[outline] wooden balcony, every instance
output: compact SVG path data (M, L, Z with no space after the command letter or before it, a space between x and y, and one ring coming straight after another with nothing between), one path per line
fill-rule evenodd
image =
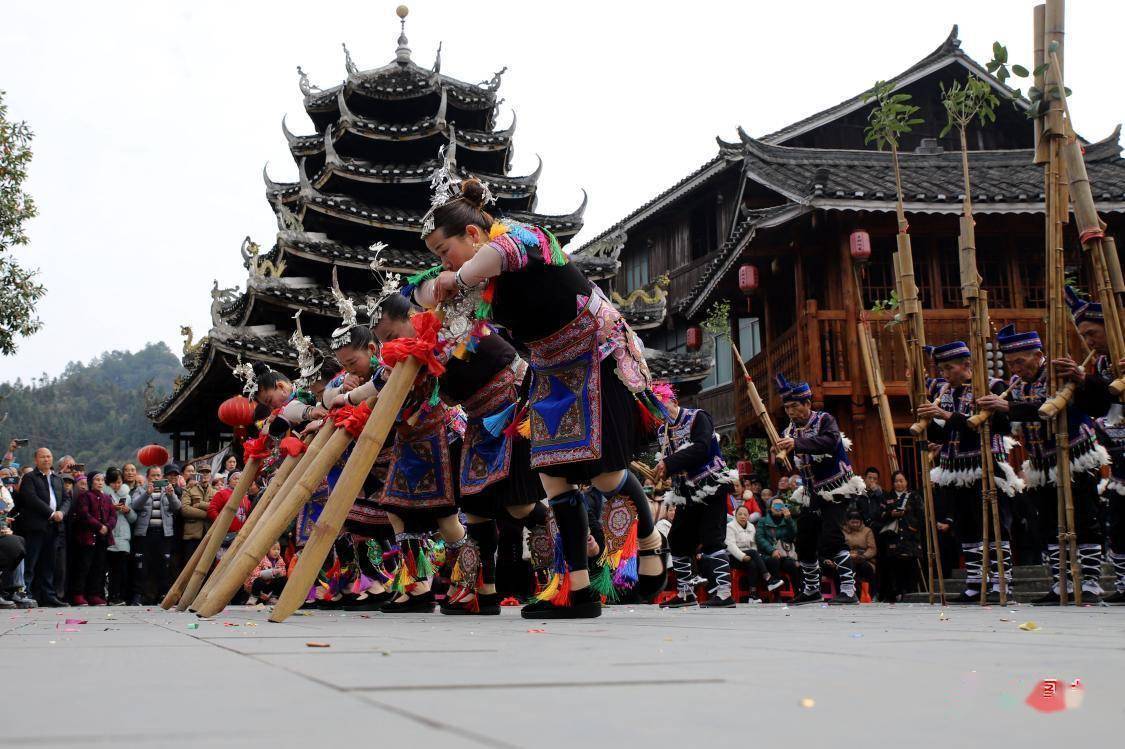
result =
M855 360L860 361L855 324L849 325L846 310L821 310L814 301L808 301L797 323L764 346L762 352L745 364L771 414L780 415L781 407L772 376L780 371L790 379L801 379L809 382L818 400L833 397L855 396L860 403L869 398L864 372L849 370L855 347ZM887 325L891 313L866 313L876 340L882 373L888 396L904 396L908 394L905 356L898 331ZM964 309L925 310L926 342L936 345L958 339L966 341L969 331L968 311ZM990 312L993 331L1014 322L1019 330L1037 330L1043 334L1045 309L997 309ZM735 387L735 408L740 428L752 424L753 420L744 387ZM1082 350L1076 334L1072 332L1071 351L1078 353Z

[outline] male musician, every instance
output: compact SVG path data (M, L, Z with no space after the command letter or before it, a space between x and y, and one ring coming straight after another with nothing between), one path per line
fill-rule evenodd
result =
M971 603L979 601L981 587L984 583L982 530L983 506L981 444L980 434L967 422L975 409L972 379L974 365L969 347L963 341L955 341L932 348L932 356L945 382L935 402L924 401L917 410L918 416L931 418L927 436L930 442L941 446L935 466L930 473L938 504L947 507L953 516L953 526L966 562L966 588L954 602ZM1008 451L1015 442L1006 436L1010 426L1006 414L998 414L991 419L991 445L993 470L996 487L1004 497L1013 497L1024 485L1008 462ZM987 600L999 600L999 565L994 546L990 546L990 590ZM1005 578L1010 588L1011 575L1009 524L1002 521L1001 551L1004 556ZM1001 379L989 378L990 393L1002 394L1007 387ZM1008 507L1003 507L1002 517L1009 517Z
M700 564L708 583L708 598L703 607L735 607L731 593L729 557L725 544L727 519L727 496L732 488L732 481L721 454L718 437L709 414L701 409L681 408L672 387L662 383L654 385L653 390L667 410L670 420L658 428L661 455L656 467L656 479L672 478L672 491L665 496L665 501L678 506L668 537L678 588L677 596L661 605L665 607L695 606L696 598L693 590L691 561L699 547L702 553Z
M1057 372L1080 385L1075 401L1093 417L1098 439L1110 454L1112 461L1111 476L1098 487L1109 505L1109 556L1114 568L1115 592L1103 600L1112 604L1125 604L1125 415L1121 401L1109 391L1108 385L1115 379L1110 362L1103 309L1100 303L1088 301L1080 297L1069 285L1066 289L1066 299L1076 327L1087 347L1097 355L1093 373L1087 374L1079 364L1068 358L1056 361Z
M1041 537L1056 539L1047 545L1048 560L1052 577L1052 589L1034 603L1042 605L1059 604L1060 579L1058 535L1057 458L1055 437L1048 430L1048 422L1039 417L1038 409L1052 394L1047 392L1047 365L1040 336L1035 332L1017 332L1013 324L998 331L997 338L1007 367L1019 379L1007 398L992 394L978 398L978 406L996 413L1007 413L1011 422L1018 425L1020 438L1028 457L1023 466L1023 475L1033 501L1038 504ZM1079 561L1082 577L1083 602L1098 602L1103 592L1099 582L1103 535L1098 510L1097 482L1100 468L1110 463L1109 454L1098 442L1092 420L1074 403L1067 408L1072 494Z
M796 605L821 601L821 569L830 574L832 567L838 572L839 589L831 604L856 604L855 573L842 528L849 499L867 491L863 479L854 474L848 455L850 443L841 433L836 420L827 412L812 410L812 388L805 382L790 383L779 373L775 379L790 423L782 433L776 448L791 454L804 483L794 494L794 499L806 506L797 517L796 548L803 578L803 590L792 602Z

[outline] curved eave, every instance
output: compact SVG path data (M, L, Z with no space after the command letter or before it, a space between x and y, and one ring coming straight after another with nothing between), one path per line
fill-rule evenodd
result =
M431 118L407 125L377 122L356 117L350 122L338 122L332 129L332 138L338 140L346 132L370 140L384 142L401 142L440 138L448 143L450 129L454 133L458 148L476 152L502 152L511 148L512 132L506 131L486 132L462 129L442 124ZM325 154L323 135L297 135L285 131L291 154L298 158Z
M298 244L280 237L278 247L280 253L311 261L365 270L369 270L376 255L367 248L355 247L334 242L308 242ZM432 266L435 261L432 255L423 250L404 250L392 248L385 248L379 253L378 259L390 262L381 263L380 268L389 272L412 273Z
M653 379L663 380L673 383L696 382L706 378L714 366L714 356L701 357L692 355L680 355L646 349L645 356Z

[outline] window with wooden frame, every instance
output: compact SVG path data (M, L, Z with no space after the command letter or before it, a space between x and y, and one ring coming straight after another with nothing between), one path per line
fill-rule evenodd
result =
M718 222L716 206L712 200L703 200L691 209L689 221L690 241L692 260L699 260L718 248Z
M626 256L622 262L620 274L622 281L624 294L649 284L649 255L648 248L644 247Z
M1017 265L1023 294L1023 304L1024 308L1041 309L1046 308L1046 292L1044 268L1042 258L1037 262L1025 255Z

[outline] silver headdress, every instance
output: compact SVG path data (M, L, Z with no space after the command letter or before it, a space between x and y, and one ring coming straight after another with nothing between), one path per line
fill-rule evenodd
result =
M251 363L244 363L240 354L238 357L238 364L232 368L232 373L240 379L244 380L243 392L246 397L253 401L258 390L258 382Z
M460 184L461 180L456 171L455 152L455 146L447 154L446 147L442 146L439 150L439 160L441 164L434 172L431 178L431 189L432 193L431 206L423 218L421 226L421 234L423 238L430 234L435 228L434 214L437 209L461 198ZM487 183L482 183L484 190L483 204L487 205L496 201Z
M337 269L334 265L332 273L332 292L335 299L342 322L341 326L334 330L331 337L331 342L333 349L341 348L349 342L352 329L358 326L356 306L352 300L341 291L338 281Z
M299 371L298 387L307 387L309 380L319 372L323 365L323 359L316 350L311 338L303 334L300 323L301 312L299 309L293 317L296 324L296 329L291 336L290 342L297 354Z
M382 310L382 304L387 298L400 294L402 283L402 275L395 273L387 273L383 271L380 256L387 246L385 243L376 243L369 248L375 255L369 266L380 285L376 297L367 296L367 312L372 326L376 326L381 318Z

